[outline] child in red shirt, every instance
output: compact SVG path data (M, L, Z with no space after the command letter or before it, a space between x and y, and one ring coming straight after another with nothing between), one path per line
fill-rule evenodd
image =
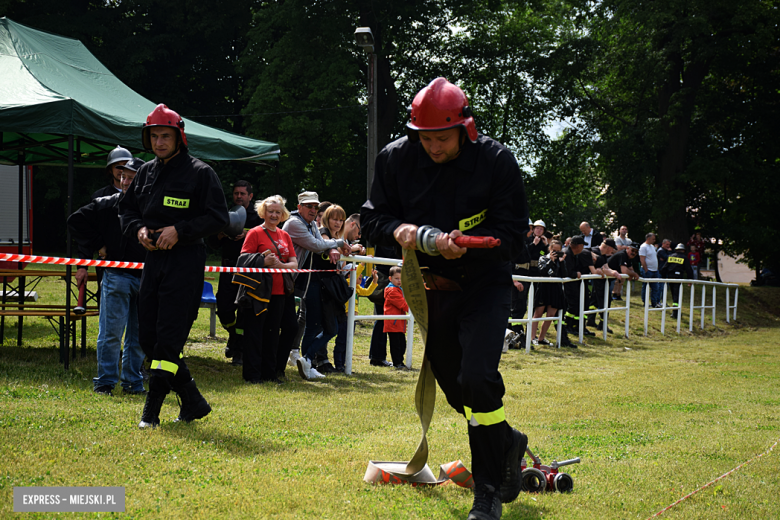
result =
M384 292L384 315L386 316L407 314L409 309L401 288L401 267L397 266L392 266L389 271L390 277L390 282ZM406 343L405 333L407 321L403 320L384 320L384 332L388 333L392 362L396 369L402 370L407 368L404 362L404 355Z

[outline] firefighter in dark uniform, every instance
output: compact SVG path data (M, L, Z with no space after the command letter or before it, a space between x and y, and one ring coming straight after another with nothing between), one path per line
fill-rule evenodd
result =
M566 270L570 278L580 278L582 274L587 273L588 260L592 263L590 253L583 255L585 244L584 238L580 235L572 237L568 246L563 249ZM564 322L570 334L579 335L579 307L581 287L581 282L577 281L573 281L564 284L564 290L566 301L566 309L564 315Z
M688 258L685 252L685 244L679 243L675 248L674 253L670 255L664 265L661 269L660 274L661 278L670 279L693 279L693 271ZM667 290L672 292L673 304L675 308L672 312L672 317L677 319L677 314L680 302L679 297L680 283L670 283Z
M529 283L516 281L514 283L515 288L512 292L510 315L512 319L521 319L526 315ZM518 255L512 262L512 275L529 276L531 267L531 257L527 245L527 238L530 237L533 227L532 221L528 219L529 228L525 238L520 246ZM520 340L510 342L509 349L521 349L521 345L525 345L525 329L521 323L513 323L510 327L515 333L520 334Z
M143 165L120 203L120 216L123 232L130 237L135 237L148 251L139 291L139 340L142 348L151 361L151 375L147 397L139 427L144 428L159 426L159 413L166 395L173 389L181 398L181 408L178 420L189 421L203 417L212 410L198 390L182 357L182 351L197 313L203 288L206 253L203 238L219 232L230 222L220 181L211 167L189 155L183 121L177 113L160 103L148 117L142 129L142 142L157 158Z
M594 268L604 276L615 277L620 273L611 269L608 264L609 257L615 253L616 249L616 242L612 239L606 239L596 247L586 248L591 254ZM610 280L600 279L592 280L593 286L590 296L589 304L589 308L594 309L602 309L609 308L612 300L611 295L605 302L604 297L605 286ZM599 330L603 330L603 319L597 326L596 319L596 314L588 315L587 325L595 327ZM607 333L613 333L611 329L607 328ZM600 312L599 316L604 316Z
M517 258L527 231L528 212L522 177L515 157L497 141L478 134L463 90L439 77L418 93L412 104L407 136L387 145L378 155L370 198L360 211L364 233L372 243L415 250L418 226L431 225L446 231L435 238L440 257L417 253L428 289L426 293L429 317L426 353L434 374L450 405L467 419L476 495L468 519L496 519L501 517L501 503L514 500L523 487L518 465L527 445L527 437L507 424L502 400L505 390L498 368L510 309L512 285L512 260ZM463 249L452 240L464 234L490 236L501 239L501 246L494 249Z
M235 267L243 245L246 233L253 228L262 224L263 219L259 217L252 204L253 192L252 186L248 181L240 180L234 184L232 195L234 205L244 207L246 212L246 219L243 230L240 234L234 237L229 236L224 231L209 238L209 243L214 247L220 249L223 267ZM217 307L217 315L223 328L228 332L228 342L225 349L225 356L232 359L234 365L242 365L242 355L239 338L243 333L242 329L236 327L236 317L237 306L235 302L238 292L239 285L232 283L233 273L220 273L216 297Z

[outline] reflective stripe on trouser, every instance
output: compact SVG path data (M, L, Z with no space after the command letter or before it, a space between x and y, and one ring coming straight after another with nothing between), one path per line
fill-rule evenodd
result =
M444 392L448 402L458 413L476 418L480 426L468 428L472 450L472 471L475 483L500 486L503 462L503 445L506 435L506 422L503 416L503 397L505 390L502 377L498 370L506 326L510 311L511 290L515 290L508 271L493 271L462 285L463 292L426 291L429 320L426 353L439 386ZM474 442L475 431L479 434L480 442Z
M203 288L205 259L205 246L201 244L186 245L182 246L177 244L171 250L153 251L147 254L139 291L139 342L147 357L158 362L164 361L177 366L178 370L165 369L161 363L159 368L151 368L161 376L174 377L177 382L191 379L190 373L181 356L193 323L197 316Z
M484 426L489 426L506 420L504 407L491 412L481 413L474 413L470 407L464 405L464 415L469 422L471 426L483 425Z
M161 370L167 372L169 372L175 376L178 371L179 367L177 364L173 363L163 360L152 360L151 365L151 370Z

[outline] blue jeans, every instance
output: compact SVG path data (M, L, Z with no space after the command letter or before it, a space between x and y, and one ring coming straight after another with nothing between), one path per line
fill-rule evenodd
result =
M138 295L141 279L119 269L106 269L102 278L98 336L97 345L98 377L93 379L94 387L108 386L113 388L119 380L119 372L120 352L122 369L121 378L121 386L127 391L139 391L144 389L141 371L144 354L139 344L138 327ZM124 349L122 349L122 337L124 333Z
M323 329L322 320L321 284L319 280L312 279L306 295L306 321L301 344L301 356L307 357L309 360L313 360L316 353L326 346L330 340L334 335L325 333ZM336 329L338 324L334 323L332 328Z
M658 283L652 283L650 291L651 301L651 306L660 303L662 291L662 284ZM658 271L647 271L640 267L640 273L643 278L653 278L657 279L661 276ZM641 293L643 304L645 300L646 286L648 284L643 282L642 287L642 293Z

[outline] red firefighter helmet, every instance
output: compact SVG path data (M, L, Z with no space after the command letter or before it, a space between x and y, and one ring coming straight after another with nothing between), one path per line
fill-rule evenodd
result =
M146 121L143 125L142 132L142 140L144 148L148 151L152 149L149 129L152 127L161 126L170 127L178 130L184 147L188 147L186 135L184 131L184 122L177 112L173 111L163 104L159 104L148 116Z
M464 92L457 86L449 82L442 76L434 80L426 87L417 93L412 103L410 115L410 120L407 124L408 134L411 139L417 140L417 131L436 131L445 130L461 126L466 130L469 140L474 144L477 140L478 134L468 100Z

